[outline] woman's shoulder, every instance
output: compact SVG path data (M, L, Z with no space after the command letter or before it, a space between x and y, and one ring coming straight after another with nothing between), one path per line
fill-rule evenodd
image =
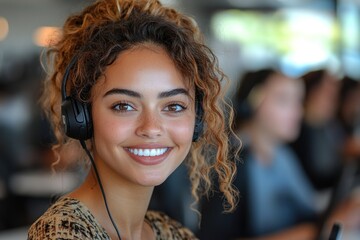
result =
M156 236L157 240L163 239L180 240L190 240L197 239L193 233L187 228L183 226L178 222L161 212L155 211L148 211L145 217L146 221L150 224Z
M57 201L35 222L31 226L28 232L28 240L47 239L110 239L104 230L96 221L94 217L86 207L78 200L70 198L62 198Z

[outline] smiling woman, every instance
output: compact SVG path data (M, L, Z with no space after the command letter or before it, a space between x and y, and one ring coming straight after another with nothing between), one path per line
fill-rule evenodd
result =
M231 183L235 172L235 164L228 159L228 137L232 132L225 119L231 120L232 114L223 97L221 82L225 77L218 67L216 56L203 44L201 35L193 19L183 15L173 9L164 7L157 1L99 0L76 15L70 16L65 22L62 39L49 49L48 53L53 71L48 78L42 100L52 122L57 141L54 150L59 156L55 165L62 161L59 153L65 145L79 146L78 139L91 163L91 169L86 179L78 188L62 197L47 210L29 229L29 239L174 239L195 239L194 234L178 223L161 213L147 210L154 186L164 182L184 160L188 162L193 195L197 201L201 195L209 193L213 181L210 177L215 170L221 191L224 195L226 211L234 210L237 194ZM229 110L229 118L225 118L225 108Z
M108 172L115 171L112 181L117 178L145 186L155 186L161 184L185 158L191 146L194 127L195 115L194 104L190 95L194 95L194 91L187 90L184 79L165 50L158 46L151 46L147 44L147 46L138 46L132 50L121 53L111 66L107 67L103 78L93 87L97 90L92 99L92 110L94 134L94 144L93 153L99 169L104 170L105 166L109 166Z

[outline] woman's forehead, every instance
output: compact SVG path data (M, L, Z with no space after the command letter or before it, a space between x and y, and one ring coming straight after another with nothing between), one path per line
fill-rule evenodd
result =
M105 69L104 74L99 80L97 84L94 87L93 91L103 91L107 88L119 87L123 87L141 90L142 91L156 87L160 89L183 88L187 90L193 96L193 88L190 83L189 78L183 76L182 72L177 67L175 63L163 48L156 46L145 45L147 46L140 46L125 51L119 54L114 62Z

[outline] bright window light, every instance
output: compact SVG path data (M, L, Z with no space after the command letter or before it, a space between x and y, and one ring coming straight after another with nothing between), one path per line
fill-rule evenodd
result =
M33 36L33 40L36 45L42 47L48 47L54 44L60 39L61 35L61 31L59 28L55 27L51 27L45 26L47 27L40 27L37 29L36 30Z
M7 36L9 31L9 26L8 22L5 18L1 17L0 18L0 41L4 40Z

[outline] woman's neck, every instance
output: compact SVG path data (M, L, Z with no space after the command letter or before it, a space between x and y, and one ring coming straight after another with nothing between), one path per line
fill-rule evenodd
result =
M149 239L143 234L149 234L149 227L144 222L145 215L148 207L153 189L153 187L144 187L132 184L124 180L99 171L100 178L103 186L106 197L109 210L116 224L122 239ZM86 205L99 223L106 231L112 239L118 239L117 235L106 209L103 197L93 167L87 177L81 186L68 196L78 199Z
M265 131L254 124L250 127L250 132L249 132L251 140L251 147L254 152L256 159L258 159L261 163L266 164L271 164L275 151L276 148L278 144L278 141Z

